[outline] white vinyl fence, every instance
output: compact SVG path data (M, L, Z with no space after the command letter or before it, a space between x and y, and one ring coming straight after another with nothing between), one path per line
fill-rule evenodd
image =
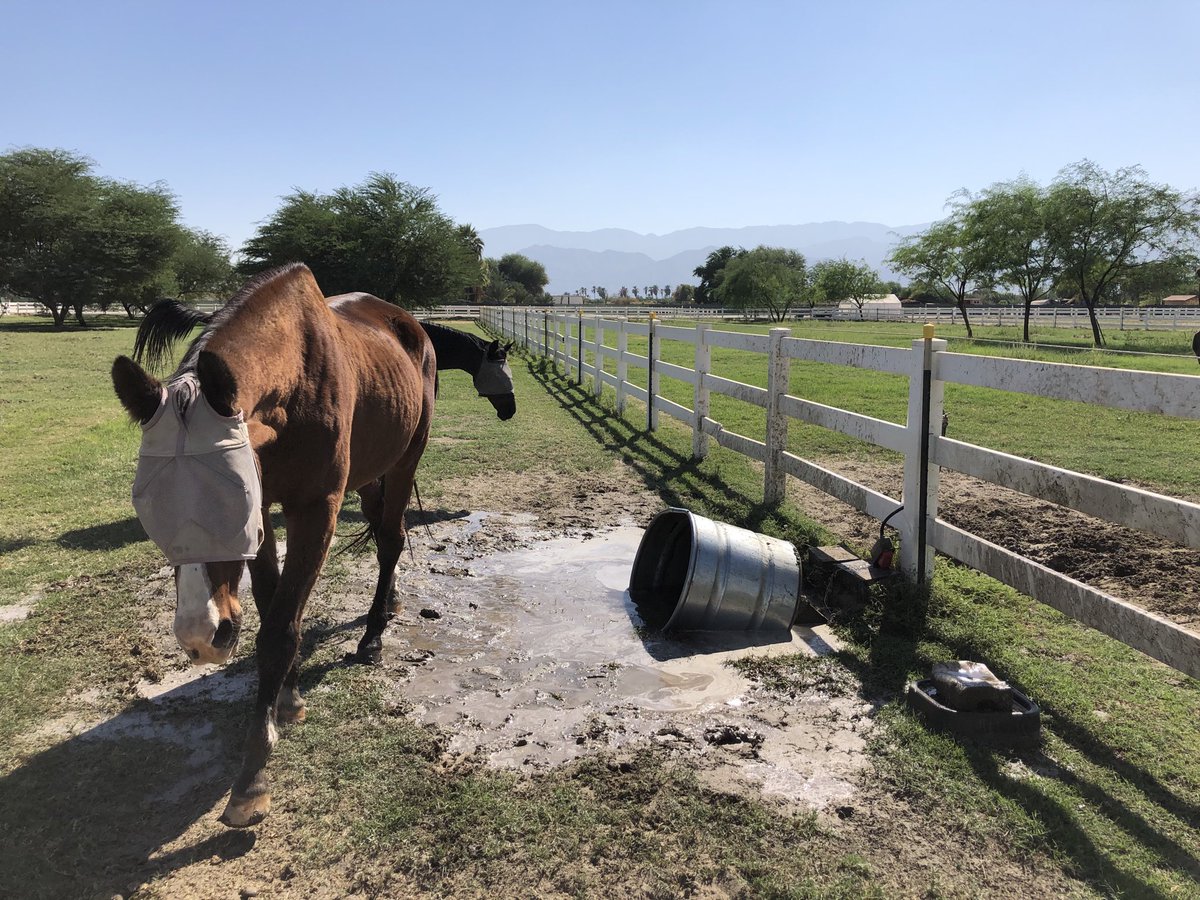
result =
M844 321L867 321L948 324L961 324L961 317L955 308L946 306L900 307L867 304L863 309L828 307L800 307L789 312L788 320L817 319ZM1097 309L1097 319L1103 330L1200 330L1200 308L1194 307L1110 307ZM585 315L615 318L623 316L644 318L651 313L668 319L731 321L768 321L772 318L767 310L701 307L589 306L583 308ZM1087 310L1082 307L1039 307L1031 310L1031 327L1090 328ZM1022 327L1023 308L1016 306L968 307L972 325ZM429 315L437 318L464 319L513 311L511 307L488 307L450 304L416 311L418 315ZM50 317L48 307L31 301L0 298L0 315ZM201 312L213 312L224 304L220 300L200 300L194 304ZM558 307L549 310L577 314L581 307ZM100 312L97 307L85 307L85 314L94 315ZM108 312L119 316L124 310L115 305Z
M920 584L929 579L936 549L1191 676L1200 678L1200 635L983 539L938 518L939 473L947 468L1117 524L1142 530L1193 549L1200 549L1200 505L1006 454L941 436L943 386L948 382L1200 420L1200 377L1103 368L952 353L944 340L928 337L901 348L791 338L788 328L774 328L767 334L721 331L703 323L687 327L570 312L486 307L480 310L483 326L552 361L599 396L606 385L615 391L617 411L623 413L630 397L647 405L647 428L654 431L663 412L693 429L693 456L703 458L712 442L764 464L764 501L782 501L787 476L797 477L880 521L890 515L901 536L900 567ZM823 362L909 377L908 419L904 426L788 394L792 362ZM787 451L787 431L791 420L822 426L904 455L903 501L899 501ZM766 442L735 433L710 417L710 395L715 393L757 405L766 413ZM715 346L762 354L767 374L766 389L711 374L710 350ZM663 340L686 342L694 347L694 367L674 365L660 359ZM693 386L691 409L660 395L660 380L666 376ZM627 380L630 367L647 370L648 390ZM647 356L628 351L630 335L647 338Z

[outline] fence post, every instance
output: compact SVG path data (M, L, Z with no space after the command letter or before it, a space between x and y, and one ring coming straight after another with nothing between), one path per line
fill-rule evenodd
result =
M567 313L565 311L561 316L556 315L556 327L555 331L556 345L556 359L560 359L563 369L563 376L569 376L569 356L568 347L569 321ZM557 332L560 325L562 329L561 335Z
M619 316L618 321L617 364L616 375L617 380L616 395L616 410L619 416L624 414L626 402L626 392L625 388L627 377L627 366L626 355L628 343L627 320L626 316Z
M598 314L594 320L594 339L595 339L593 393L597 398L601 397L603 389L603 381L602 377L603 369L603 339L604 331L602 319Z
M647 391L647 430L652 432L656 430L659 422L658 412L655 407L655 400L659 387L659 378L655 364L659 350L656 338L656 317L654 312L650 312L648 323L648 345L647 362L648 368Z
M1120 310L1120 315L1119 330L1122 331L1124 330L1125 320L1125 307L1121 305Z
M790 359L782 351L782 340L790 335L790 328L781 327L769 329L769 363L767 392L766 453L764 487L764 504L777 505L783 501L786 493L786 473L782 466L782 455L787 445L787 417L782 413L781 402L789 387Z
M576 384L582 386L583 350L583 310L579 309L578 315L576 323L577 353L577 361Z
M934 338L934 326L927 324L924 328L924 339L912 341L913 366L910 382L904 476L902 501L904 505L901 521L901 564L904 571L920 585L928 582L932 575L934 552L928 540L929 526L937 517L940 468L931 461L932 442L940 435L943 411L943 383L933 377L934 354L946 350L947 341Z
M693 406L695 421L693 437L692 456L696 459L705 459L708 452L708 436L703 429L703 420L709 416L710 404L709 390L704 383L704 377L711 369L711 352L707 339L708 323L698 323L696 327L696 338L694 364L695 380Z

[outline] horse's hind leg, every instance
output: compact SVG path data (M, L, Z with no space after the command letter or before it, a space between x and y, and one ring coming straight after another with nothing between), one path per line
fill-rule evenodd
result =
M388 482L383 477L359 489L359 493L363 514L367 521L371 537L377 538L383 526L384 508ZM386 600L386 613L389 618L400 610L395 588L394 574L389 584ZM394 572L394 563L390 571Z
M368 616L366 630L359 644L356 656L357 661L370 664L379 664L382 659L382 636L390 613L394 612L397 603L395 583L395 569L406 542L404 516L411 495L416 467L415 463L403 463L387 474L384 480L378 522L374 524L379 569L376 590Z

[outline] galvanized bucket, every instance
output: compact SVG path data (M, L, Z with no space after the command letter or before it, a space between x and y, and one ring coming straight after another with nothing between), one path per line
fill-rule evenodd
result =
M656 516L642 538L631 572L630 594L649 626L677 630L787 630L795 618L801 581L801 567L792 543L699 516L683 509L672 508Z

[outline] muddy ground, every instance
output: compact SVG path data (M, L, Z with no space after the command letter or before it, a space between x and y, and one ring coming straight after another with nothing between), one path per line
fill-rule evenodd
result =
M463 481L427 506L428 527L417 529L399 570L403 607L386 634L384 664L373 674L396 698L398 711L443 735L445 772L479 765L535 777L601 753L617 761L645 749L695 769L709 790L758 798L785 811L815 811L849 849L880 863L889 883L907 893L935 881L990 896L1060 896L1079 890L1056 870L1036 863L1017 864L997 848L950 855L921 815L880 784L867 749L877 707L843 671L787 697L766 691L724 664L749 652L821 654L837 641L826 629L804 630L761 648L665 642L646 636L622 591L638 532L664 505L657 495L619 463L610 471L570 477L495 477ZM157 611L145 628L149 678L135 689L146 702L111 717L112 699L100 691L76 699L76 709L27 736L30 754L67 742L101 748L108 742L146 740L179 748L180 775L147 801L182 808L177 826L165 827L160 816L115 828L102 853L108 869L98 883L106 897L343 896L365 883L395 897L420 893L384 862L359 856L297 878L293 832L303 828L283 802L253 834L228 832L216 823L235 756L230 734L212 727L211 703L245 704L255 683L249 662L210 675L184 666L170 633L172 593L165 569L142 593ZM944 518L1188 625L1197 622L1197 569L1180 550L972 480L948 475L943 482ZM308 619L341 649L354 649L375 575L370 557L360 557L317 587ZM848 508L793 481L794 498L809 515L850 541L868 545L879 526ZM884 466L840 461L837 469L885 492L898 478ZM320 686L308 698L320 704Z
M959 473L942 470L938 515L947 522L1071 577L1193 629L1200 630L1200 558L1195 551L1142 532L1108 523ZM848 541L869 547L878 532L878 522L802 483L789 479L789 495L808 515ZM868 487L898 498L902 475L899 465L839 458L821 463Z

